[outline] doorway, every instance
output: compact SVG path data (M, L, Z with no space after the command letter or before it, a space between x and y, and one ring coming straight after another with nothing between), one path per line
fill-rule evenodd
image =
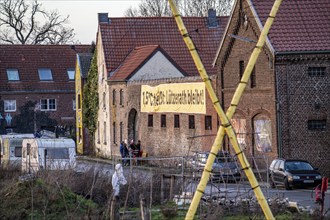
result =
M136 141L137 135L137 111L135 109L131 109L129 113L128 120L128 139L129 141L133 139L135 141Z

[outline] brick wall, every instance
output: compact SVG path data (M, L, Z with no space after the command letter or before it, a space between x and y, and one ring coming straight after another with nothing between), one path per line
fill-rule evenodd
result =
M330 78L330 58L329 54L312 54L308 55L277 56L276 74L278 78L279 115L280 125L280 138L279 143L281 156L287 158L294 158L305 159L311 162L314 166L319 168L322 173L328 176L330 175L330 170L329 166L330 160L330 154L329 150L330 144L329 116L330 90L329 82ZM308 130L308 120L326 120L326 129ZM324 76L310 76L308 73L308 67L325 67L325 72Z
M255 67L255 87L251 88L251 79L248 83L233 118L246 120L246 147L245 152L248 157L252 156L257 157L271 159L277 156L277 143L276 112L275 83L273 64L273 57L266 44L260 54ZM247 65L250 56L259 37L260 32L246 1L243 1L242 9L238 4L235 9L233 16L224 40L218 57L216 63L219 75L217 84L219 89L217 91L223 106L227 110L230 105L232 98L240 80L240 62L244 61L244 70ZM254 129L254 120L259 118L271 120L271 152L261 152L257 150L255 146ZM228 140L226 140L224 148L233 151L229 146ZM243 20L246 16L247 20Z
M115 115L116 125L116 143L111 142L111 147L113 147L115 154L119 156L120 130L119 122L123 123L123 139L131 139L132 137L128 130L132 123L130 119L130 112L136 111L136 132L135 141L141 140L141 145L144 151L147 151L149 155L156 156L171 156L186 155L190 152L199 150L210 150L217 131L217 116L212 104L207 93L206 110L206 115L212 115L212 130L205 130L205 115L201 114L171 113L149 113L153 115L153 127L148 127L148 113L140 112L140 105L141 85L151 85L153 86L165 83L167 83L201 82L200 77L184 77L186 78L142 81L115 83L110 84L110 94L115 89L117 94L116 99L116 104L114 109L115 113L110 114ZM189 129L188 124L188 115L195 115L195 129ZM174 114L179 114L180 124L180 128L174 128ZM124 106L119 105L119 92L122 88L124 95ZM166 127L161 127L160 124L162 114L166 115ZM214 86L216 81L214 76L212 78ZM111 123L112 125L115 119L111 116ZM111 129L111 134L113 137L113 126ZM112 103L112 96L110 95L110 103Z
M36 102L40 102L40 99L56 99L56 111L46 111L49 115L49 117L56 120L58 125L67 126L75 126L75 110L73 110L73 100L75 96L73 91L70 95L70 93L63 94L59 93L54 94L50 93L44 94L33 93L27 94L2 94L1 97L2 100L16 100L16 112L7 112L13 117L21 113L19 109L29 101ZM38 128L49 125L45 124L40 124L37 117L37 122ZM17 124L13 124L10 126L14 128L14 132L16 127L21 126ZM2 117L3 116L8 113L2 113Z

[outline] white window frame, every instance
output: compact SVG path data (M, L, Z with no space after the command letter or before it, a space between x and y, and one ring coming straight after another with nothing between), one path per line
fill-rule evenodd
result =
M75 79L75 70L71 68L72 69L67 69L67 74L70 81L76 80Z
M38 71L40 81L53 81L53 79L52 72L50 68L39 68ZM46 75L43 74L48 74ZM45 72L46 71L48 72Z
M7 75L8 81L18 81L20 80L19 75L18 69L11 68L13 69L7 69Z
M16 112L16 100L4 100L4 112Z
M57 104L56 99L40 99L40 111L56 111L57 109ZM51 102L52 101L54 100L54 106L56 107L51 109L50 106L53 105ZM45 104L41 103L44 101L46 101L46 108L44 108Z

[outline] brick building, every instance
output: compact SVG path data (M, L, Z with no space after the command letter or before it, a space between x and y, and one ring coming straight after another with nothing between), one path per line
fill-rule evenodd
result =
M75 72L75 89L76 111L76 138L77 154L88 154L91 152L90 147L90 140L88 130L87 128L83 126L83 102L82 104L83 98L83 90L85 83L86 85L88 73L92 62L93 54L91 53L80 53L76 55L77 58Z
M9 132L30 133L34 132L34 118L33 113L36 108L36 129L46 129L54 131L55 127L68 128L72 128L72 132L75 125L75 84L74 77L76 57L76 53L83 52L89 52L91 46L85 45L73 46L75 45L0 45L0 97L1 103L0 108L1 120L1 133Z
M170 84L174 82L200 82L199 74L187 48L178 30L174 19L170 17L108 18L108 14L99 14L99 28L97 38L97 58L99 73L99 98L98 127L95 135L96 153L103 157L110 157L119 154L119 144L121 140L128 139L141 140L143 148L151 155L182 155L187 153L189 146L195 150L210 149L218 124L216 114L212 106L208 104L206 115L195 115L190 118L192 122L195 118L195 128L189 129L189 114L179 113L140 113L141 85L149 85ZM216 51L216 46L221 38L227 21L227 17L189 17L183 19L195 42L206 69L210 75L214 75L216 71L211 67ZM205 130L205 119L208 124L212 124L212 129L209 125ZM179 127L174 128L174 123L179 123ZM216 79L212 77L215 86ZM149 124L152 118L153 124Z
M239 141L244 145L247 154L271 159L277 156L287 158L297 158L309 160L314 166L319 167L323 174L330 175L330 169L328 165L330 161L330 135L329 130L330 76L330 38L329 34L330 30L330 5L327 0L304 1L283 1L267 38L266 43L259 57L244 94L239 104L233 123L238 132ZM238 0L235 5L214 63L218 70L218 91L223 106L227 109L254 47L259 37L264 24L274 2L270 0Z

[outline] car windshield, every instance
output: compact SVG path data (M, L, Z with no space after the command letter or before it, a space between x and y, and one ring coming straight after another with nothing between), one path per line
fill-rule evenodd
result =
M221 155L216 157L216 161L220 163L222 163L235 162L234 158L230 155L228 154L224 154L226 155Z
M222 163L235 162L235 159L229 153L225 152L219 152L214 162L217 163ZM196 153L195 160L200 161L198 162L206 163L207 159L209 155L209 153Z
M313 168L309 163L301 161L287 161L285 164L285 169L288 170L313 170Z

